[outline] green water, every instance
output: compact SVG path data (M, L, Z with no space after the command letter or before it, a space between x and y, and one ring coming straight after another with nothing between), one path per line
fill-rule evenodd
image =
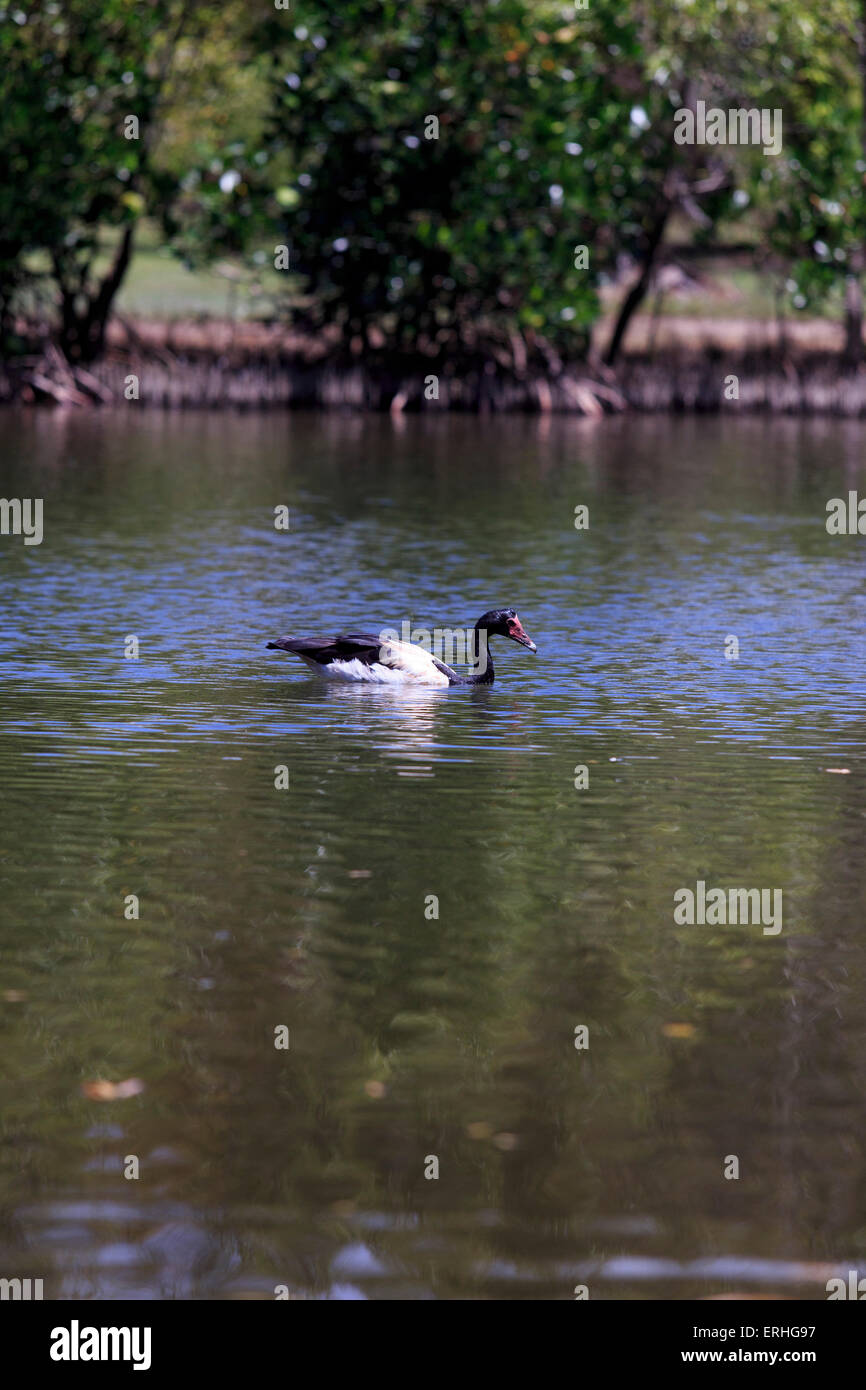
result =
M67 413L3 413L0 493L44 499L44 543L0 536L0 1021L4 1078L0 1162L0 1275L43 1278L46 1298L272 1298L279 1284L294 1298L572 1298L579 1282L596 1298L691 1298L741 1289L823 1299L829 1274L866 1265L866 856L866 667L863 640L866 539L826 535L826 500L866 484L866 428L853 423L700 419L563 421ZM466 625L500 604L516 607L539 655L494 639L497 681L490 690L413 691L323 686L266 641L286 633ZM783 928L676 923L673 894L696 885L782 890ZM139 1094L100 1102L81 1087L134 1079ZM273 529L276 505L291 507L290 532ZM589 530L574 530L574 507L589 506Z

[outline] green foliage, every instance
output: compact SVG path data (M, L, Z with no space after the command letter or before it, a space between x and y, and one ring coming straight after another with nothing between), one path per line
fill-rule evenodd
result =
M94 347L83 336L92 325L98 343L115 286L111 275L101 282L93 277L102 229L129 228L166 190L154 173L152 153L160 138L161 103L180 32L191 38L209 21L209 9L179 0L152 0L144 6L135 0L75 0L37 5L23 0L14 10L0 12L0 146L3 162L0 185L0 307L8 317L12 297L28 277L28 258L36 251L47 255L61 298L64 335L83 357ZM116 268L121 278L125 265L121 259ZM137 119L137 134L128 118Z
M273 264L275 245L289 246L291 274L283 278L293 317L306 327L337 326L345 341L431 356L487 346L517 362L529 351L578 355L598 314L598 284L625 255L648 264L673 212L694 241L716 242L740 227L756 240L761 260L789 281L799 306L816 303L864 265L863 77L866 35L859 0L749 0L748 6L729 0L592 0L585 10L551 0L367 0L306 0L302 9L230 0L218 7L190 0L67 0L39 5L23 0L15 10L0 10L0 330L37 263L48 264L59 297L62 337L82 355L99 350L106 316L126 268L127 231L145 214L159 222L170 245L189 266L228 256L257 268ZM681 147L673 142L674 112L698 98L710 105L781 108L784 122L784 151L776 159L748 146ZM100 236L108 228L120 252L106 274L98 257ZM141 137L127 140L123 121L133 114ZM588 268L574 265L578 246L589 248Z
M699 4L692 0L653 0L644 36L651 73L666 84L720 107L764 108L781 112L783 136L782 154L768 157L756 146L714 147L716 163L723 162L729 172L728 197L710 209L709 230L716 236L739 220L754 237L758 262L786 277L796 308L818 306L844 275L863 268L866 153L863 100L866 65L866 10L860 0L826 0L818 8L808 0L752 0L745 6L722 0Z
M284 161L288 180L274 194L288 244L310 292L313 319L341 322L348 333L365 333L373 324L391 345L427 351L485 334L506 339L514 333L540 335L557 346L579 348L597 311L595 285L618 202L639 179L644 156L639 131L630 124L622 76L639 58L635 27L619 8L604 4L564 22L564 7L516 0L445 0L408 6L388 0L354 0L339 7L316 2L305 5L302 23L289 30L284 16L273 18L262 34L276 56L279 91L270 138L272 158ZM574 268L574 247L592 247L589 270Z
M258 50L253 38L260 16L243 6L228 4L215 13L198 43L179 42L170 81L165 92L163 137L155 154L159 194L152 211L161 218L166 238L186 265L200 267L220 256L239 256L273 240L274 222L264 198L271 170L263 136L271 102L270 56Z
M57 273L84 292L100 226L133 222L142 209L141 176L147 157L148 135L159 87L158 72L147 62L173 7L162 0L144 7L129 0L104 0L99 11L87 0L70 0L66 4L22 5L0 19L0 140L5 168L0 183L0 296L7 302L10 290L22 277L24 256L35 250L47 250ZM124 117L132 112L139 118L143 139L124 139Z

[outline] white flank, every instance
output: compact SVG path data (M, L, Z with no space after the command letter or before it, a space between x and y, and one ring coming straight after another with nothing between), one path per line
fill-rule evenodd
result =
M326 678L350 682L362 682L380 684L406 684L439 687L448 687L449 678L436 667L431 655L422 648L398 641L385 641L380 650L381 661L367 664L357 659L332 661L325 666L303 657L308 666Z

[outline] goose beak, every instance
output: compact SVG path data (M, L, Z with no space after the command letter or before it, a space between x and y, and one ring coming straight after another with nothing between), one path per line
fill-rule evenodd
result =
M526 647L534 653L537 651L536 645L523 628L519 619L514 619L509 623L508 634L510 638L519 644Z

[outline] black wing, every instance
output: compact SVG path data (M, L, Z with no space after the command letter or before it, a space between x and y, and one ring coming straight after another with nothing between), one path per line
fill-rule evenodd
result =
M336 661L358 660L368 665L378 660L382 645L380 636L368 634L352 634L333 637L288 638L284 637L268 643L267 647L297 654L324 666Z

